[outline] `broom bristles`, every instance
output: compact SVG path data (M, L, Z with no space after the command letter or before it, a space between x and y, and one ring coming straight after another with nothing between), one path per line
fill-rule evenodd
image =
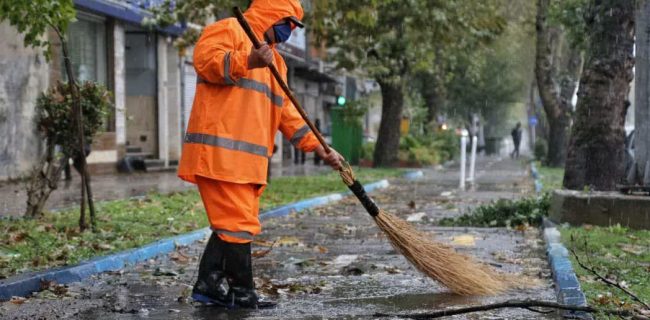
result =
M462 295L493 295L503 292L508 288L509 284L504 275L498 273L486 265L480 264L469 257L458 253L453 249L443 244L432 241L428 235L416 229L409 223L387 212L381 210L379 215L374 218L378 226L386 235L395 249L406 257L408 261L422 273L445 286L455 293Z
M470 257L458 253L453 249L443 244L431 240L427 234L421 232L405 221L389 213L379 209L377 215L373 217L378 226L386 235L395 249L405 256L414 267L427 276L447 287L455 293L462 295L493 295L505 291L512 283L503 275L496 272L491 268L475 261ZM343 162L343 166L340 170L340 176L346 185L351 186L355 183L355 176L351 167L347 162ZM373 202L372 206L376 208Z

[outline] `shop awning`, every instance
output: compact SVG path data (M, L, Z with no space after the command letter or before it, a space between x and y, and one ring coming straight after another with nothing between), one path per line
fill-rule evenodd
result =
M124 0L120 1L116 0L74 0L75 6L78 8L117 19L123 21L135 24L140 25L145 17L152 17L151 13L144 9L148 6L154 5L157 1L144 1ZM161 32L172 35L177 36L183 33L185 29L182 25L174 25L166 28L157 29Z

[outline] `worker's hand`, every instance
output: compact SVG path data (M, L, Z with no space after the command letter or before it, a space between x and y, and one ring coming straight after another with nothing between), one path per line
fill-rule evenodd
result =
M273 52L267 43L262 43L262 46L258 49L252 48L251 52L248 58L248 69L262 68L267 66L271 64L273 60Z
M323 147L319 145L315 150L315 153L322 159L323 159L325 163L329 165L335 170L340 170L342 167L342 163L344 159L337 151L331 148L328 154Z

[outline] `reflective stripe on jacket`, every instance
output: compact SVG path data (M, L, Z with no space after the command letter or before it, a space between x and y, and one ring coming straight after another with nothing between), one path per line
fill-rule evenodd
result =
M198 75L197 87L178 171L179 178L196 183L195 175L236 183L266 184L268 159L272 156L275 134L279 129L288 140L305 152L313 151L318 145L317 140L267 68L247 69L247 60L253 45L235 18L229 18L217 22L205 28L194 50L194 66ZM304 14L298 0L256 0L244 14L259 39L263 39L263 33L281 19L291 16L301 19ZM279 53L274 49L274 63L286 81L287 66Z

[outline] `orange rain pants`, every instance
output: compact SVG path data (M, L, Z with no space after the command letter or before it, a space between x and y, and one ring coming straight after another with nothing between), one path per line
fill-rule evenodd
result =
M263 185L247 183L242 184L216 180L200 176L196 176L197 183L201 197L207 212L211 228L222 240L231 243L248 243L252 241L254 236L261 232L261 225L258 218L259 210L259 199L264 189Z

